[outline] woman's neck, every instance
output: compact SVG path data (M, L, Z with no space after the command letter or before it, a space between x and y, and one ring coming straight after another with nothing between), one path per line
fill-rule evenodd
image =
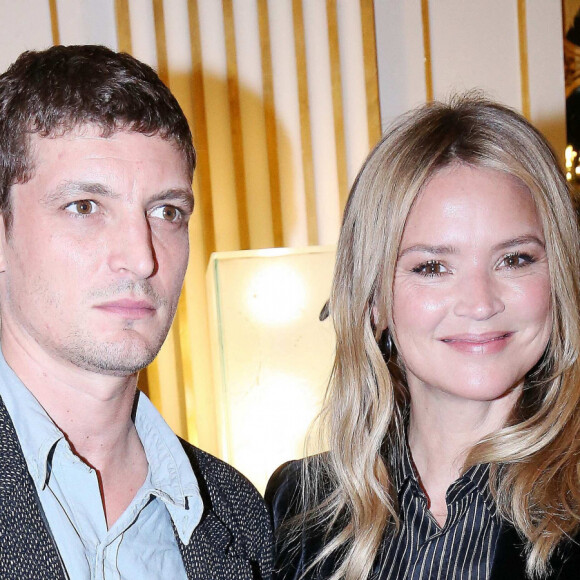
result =
M441 525L445 522L447 511L445 497L448 488L461 474L467 455L475 444L504 425L520 393L520 389L515 389L500 399L489 401L477 401L461 399L433 389L413 389L410 384L411 396L411 406L408 433L408 441L414 463L418 473L420 482L429 500L430 511Z

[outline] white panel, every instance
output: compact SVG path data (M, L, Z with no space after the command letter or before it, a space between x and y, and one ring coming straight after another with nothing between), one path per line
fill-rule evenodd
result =
M202 44L203 60L204 68L213 74L218 75L224 79L227 78L227 62L223 16L223 8L221 0L198 0L198 7L200 26L200 35Z
M138 59L156 69L157 65L156 40L153 8L153 4L151 0L129 0L129 11L131 35L132 47L132 54Z
M115 14L114 0L57 0L57 8L60 38L60 42L65 45L78 44L98 44L107 46L114 50L118 49Z
M236 189L231 138L231 129L227 80L228 76L222 1L213 0L198 0L199 22L202 58L208 140L211 180L214 203L214 229L217 249L221 251L239 247L239 230L237 212ZM217 200L223 200L223 205L219 204ZM224 212L230 210L227 216Z
M429 2L432 64L434 97L438 99L446 99L450 94L474 88L483 89L488 96L513 107L521 110L521 90L517 6L516 0L487 0L483 2L467 2L463 0L439 0Z
M337 14L339 38L345 140L346 150L347 177L350 188L369 150L369 143L366 92L364 68L364 53L363 48L360 4L358 0L339 0L337 4Z
M16 2L12 0L0 0L0 21L2 25L2 33L0 37L0 72L3 72L24 50L40 50L52 46L51 20L48 2L44 0L20 0Z
M244 473L262 492L270 474L283 462L304 456L304 434L319 409L332 367L335 339L331 320L319 322L318 315L329 294L334 263L334 248L311 247L299 250L281 249L251 252L234 252L213 254L208 270L209 294L211 303L210 320L216 396L221 413L218 421L221 438L220 456Z
M319 243L324 245L335 243L338 237L340 218L337 168L330 63L326 6L324 0L303 0L303 6L309 103L317 217Z
M409 109L425 102L426 96L421 2L417 0L410 2L398 0L375 0L375 18L381 121L383 131L390 125L393 119Z
M192 80L192 59L187 0L164 0L164 18L166 45L168 64L168 85L178 101L187 117L191 118L193 107Z
M189 23L187 0L164 0L163 4L164 8L165 31L167 54L171 74L190 75L192 68Z
M284 245L291 247L308 245L301 135L300 130L300 117L297 74L295 52L292 0L268 0L270 38L272 59L275 114L277 121L277 134L279 165L280 189L284 238Z
M251 248L271 247L273 245L271 204L266 129L262 75L262 64L257 0L236 0L233 4L236 45L236 54L244 157L247 203L247 214Z
M235 0L233 4L236 44L238 78L244 89L250 89L258 98L263 98L260 37L258 18L257 0Z
M561 6L559 2L550 3L546 2L528 1L527 6L528 57L531 121L546 135L563 162L566 143L564 67Z

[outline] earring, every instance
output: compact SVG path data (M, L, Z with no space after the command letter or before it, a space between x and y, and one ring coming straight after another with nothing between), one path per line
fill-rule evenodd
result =
M388 362L390 359L392 354L393 346L391 335L387 327L382 333L380 338L378 342L378 345L383 355L385 362Z
M327 300L324 305L319 315L319 320L322 321L326 320L329 316L330 312L330 305L329 307L330 300Z

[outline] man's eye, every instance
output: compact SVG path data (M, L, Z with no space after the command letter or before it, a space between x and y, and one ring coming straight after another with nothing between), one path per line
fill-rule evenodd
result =
M89 215L96 212L97 208L97 204L93 201L89 200L79 200L70 203L66 206L66 210L72 213L83 215Z
M165 205L154 209L150 212L150 216L162 219L169 222L176 222L180 220L183 216L182 212L174 206L170 205Z
M434 260L430 260L419 265L412 269L413 272L422 275L426 277L431 277L440 276L448 272L447 268L440 262Z

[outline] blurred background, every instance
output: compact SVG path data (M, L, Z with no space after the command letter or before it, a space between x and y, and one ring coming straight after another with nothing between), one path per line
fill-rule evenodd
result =
M191 124L198 156L194 187L197 206L191 225L191 260L178 313L167 341L155 362L140 377L140 384L179 435L234 464L262 489L270 472L281 462L302 455L305 429L317 413L331 369L334 339L330 321L318 322L318 314L328 295L341 214L350 187L363 160L394 117L419 104L473 88L522 112L549 138L574 184L580 143L576 107L580 107L580 19L575 26L580 0L487 0L483 2L449 0L0 0L0 70L4 70L24 50L45 48L54 44L101 44L130 53L154 67L179 100ZM566 101L569 105L567 138Z

